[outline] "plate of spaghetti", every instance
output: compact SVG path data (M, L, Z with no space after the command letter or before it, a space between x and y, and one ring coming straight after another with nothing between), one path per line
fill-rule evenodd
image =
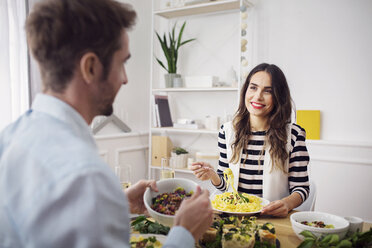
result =
M257 197L257 196L245 193L238 193L234 187L233 183L234 179L233 173L232 173L231 169L226 169L224 172L224 178L227 185L226 189L228 189L230 184L233 191L231 192L223 192L215 193L211 195L211 203L214 210L218 212L222 212L234 215L253 215L261 212L263 206L267 205L270 201L263 198Z

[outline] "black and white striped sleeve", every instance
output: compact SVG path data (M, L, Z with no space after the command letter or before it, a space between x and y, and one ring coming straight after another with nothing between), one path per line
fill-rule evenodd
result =
M221 179L221 181L220 185L214 186L218 189L222 191L225 191L226 189L226 183L223 176L223 171L227 168L229 168L227 157L226 140L225 135L224 126L222 125L219 132L218 137L219 158L219 163L217 169L217 173Z
M303 201L307 200L309 193L309 188L308 165L310 160L305 141L306 137L306 131L298 125L293 123L291 131L291 144L293 148L290 154L289 163L289 173L288 177L289 185L290 192L291 194L295 192L299 193Z

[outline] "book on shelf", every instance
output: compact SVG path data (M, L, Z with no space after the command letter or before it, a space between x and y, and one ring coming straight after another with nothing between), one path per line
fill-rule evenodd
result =
M160 123L159 110L158 106L159 105L155 104L155 113L156 123L156 127L161 127Z
M168 96L164 95L154 95L155 103L155 109L158 122L157 125L159 127L171 127L174 125L173 124L170 111L168 99Z
M152 95L151 94L152 108L152 126L155 127L160 127L159 112L158 106L155 101L155 97Z
M156 108L155 100L153 95L151 95L150 98L151 102L152 118L152 126L154 127L158 127L157 115Z

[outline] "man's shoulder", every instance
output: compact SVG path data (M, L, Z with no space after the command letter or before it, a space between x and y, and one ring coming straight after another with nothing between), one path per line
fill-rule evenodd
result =
M26 168L34 168L34 172L39 172L56 179L60 173L77 173L85 168L98 168L104 170L108 167L99 156L95 143L90 139L85 138L80 135L77 130L70 126L68 124L39 113L33 113L26 115L26 114L8 128L0 137L1 141L0 163L4 166L11 168L14 164L18 164L23 160L21 167Z
M24 115L16 122L9 126L7 130L5 130L4 135L7 141L5 145L10 146L14 145L24 149L19 150L22 150L36 153L37 155L40 151L45 156L51 153L55 155L62 153L68 158L68 154L72 152L74 156L83 155L87 152L96 152L94 142L81 135L77 129L67 123L40 112L30 111Z
M17 139L21 139L25 140L30 139L36 140L39 138L55 136L56 137L66 135L66 133L72 133L73 129L63 122L46 114L31 110L30 110L21 116L14 122L9 125L2 131L1 135L3 139L7 138L8 142L13 141Z

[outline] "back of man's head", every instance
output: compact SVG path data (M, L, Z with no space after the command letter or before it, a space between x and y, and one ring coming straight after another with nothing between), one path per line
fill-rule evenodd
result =
M134 24L136 16L135 11L128 5L111 0L45 0L36 4L27 19L25 28L30 49L34 57L39 64L44 85L44 90L50 90L60 93L64 91L68 82L72 79L74 71L82 56L88 52L92 52L96 54L100 60L104 68L103 77L106 77L109 71L111 59L115 51L119 50L121 45L120 40L122 30L131 28Z

